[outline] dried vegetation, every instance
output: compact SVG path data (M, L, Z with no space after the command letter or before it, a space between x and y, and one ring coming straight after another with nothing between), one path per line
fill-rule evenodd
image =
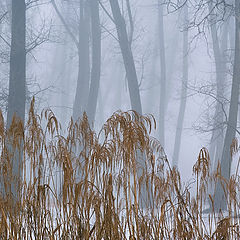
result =
M7 191L2 193L0 204L0 239L140 239L240 239L239 232L239 178L237 174L231 177L226 193L228 197L228 211L224 213L213 213L203 214L207 203L213 201L214 197L208 194L208 184L220 178L220 174L210 174L209 157L206 148L201 150L196 163L193 168L194 183L189 186L183 185L178 171L171 168L162 148L158 141L150 136L151 130L155 125L155 119L150 116L140 116L135 112L116 112L107 120L99 133L94 132L89 125L86 115L77 123L70 121L67 131L63 131L58 121L52 111L47 110L38 115L34 112L34 100L32 102L25 129L20 121L14 120L10 129L6 131L2 114L0 119L1 163L1 180L5 189L11 189L11 184L16 183L12 171L12 159L16 159L16 148L22 152L21 178L18 187L18 196L17 200ZM233 148L233 153L239 149L235 141ZM196 191L190 191L195 185Z

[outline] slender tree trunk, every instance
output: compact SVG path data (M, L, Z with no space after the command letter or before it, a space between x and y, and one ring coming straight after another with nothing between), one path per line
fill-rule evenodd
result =
M218 67L216 67L217 75L217 96L218 94L217 99L219 99L219 101L224 98L225 94L225 84L227 76L227 54L228 38L227 36L228 30L227 28L228 24L226 21L223 26L222 38L220 43L221 49L221 57L220 62ZM216 109L216 113L218 113L216 117L217 122L216 120L215 124L217 124L221 126L217 128L217 134L216 149L213 170L215 171L219 162L221 158L223 148L224 136L224 129L223 122L227 119L224 119L224 114L223 107L222 103L218 102L218 109Z
M90 91L89 93L87 109L87 113L89 120L90 123L94 123L96 111L98 95L100 81L101 69L101 31L99 13L99 5L98 0L90 0L91 23L92 41L92 61L91 80Z
M60 118L63 125L63 127L67 125L71 115L71 112L69 111L66 112L66 107L70 106L70 87L72 84L72 74L73 62L70 58L70 43L70 37L65 30L63 41L64 39L64 43L60 48L61 58L60 56L61 61L60 66L60 70L63 73L60 79L61 89L60 101L62 108L61 106L60 113ZM66 19L72 12L70 7L68 3L65 13L64 11L63 14L64 15ZM60 28L63 30L64 26Z
M165 120L166 92L166 66L165 47L164 31L163 12L163 2L162 0L158 0L158 13L159 33L159 40L160 60L161 73L160 84L160 103L159 122L159 132L160 142L162 146L163 147L164 147L165 139Z
M110 0L111 9L113 14L113 16L117 30L118 38L124 63L127 78L128 82L128 88L129 90L132 109L136 111L138 114L142 114L142 107L140 97L139 88L136 70L132 52L128 39L125 21L120 11L118 0ZM139 202L141 208L145 208L147 206L152 203L152 193L147 191L147 189L151 189L150 186L150 180L148 183L149 186L145 186L147 185L142 183L140 191ZM146 156L139 151L141 150L137 150L136 154L137 164L137 174L138 178L144 177L143 173L146 171Z
M86 111L89 92L90 67L89 50L89 20L90 22L89 13L89 9L88 2L84 2L83 0L80 0L80 14L79 31L78 54L78 75L76 93L73 108L73 118L75 121L80 117L81 117L84 111Z
M57 14L64 26L67 32L73 41L78 51L78 72L76 92L73 107L73 117L74 121L81 117L84 111L86 111L89 92L90 67L89 50L89 24L90 22L88 1L83 0L79 0L80 5L79 10L79 35L78 40L75 36L71 31L67 23L64 18L61 14L56 5L55 0L52 0L51 2Z
M126 0L127 9L130 26L129 35L129 43L131 47L132 45L134 30L134 25L132 13L131 8L130 1L128 0Z
M140 114L142 114L142 107L140 97L138 82L136 70L132 52L129 43L128 38L125 21L120 11L118 0L110 0L111 9L113 14L113 16L117 30L118 38L121 50L127 77L130 97L132 109L136 111Z
M24 0L12 0L12 25L11 30L12 34L11 41L10 64L10 68L9 91L8 103L7 122L7 127L9 128L12 122L13 117L14 113L18 117L24 122L25 114L25 103L26 95L25 91L26 81L26 54L25 45L26 39L25 41L26 18L26 8Z
M238 104L239 98L240 73L240 41L240 0L235 0L235 48L234 65L232 85L230 105L228 123L226 133L224 141L223 151L221 159L221 174L224 179L228 182L230 178L231 164L232 160L231 153L231 146L232 142L235 137L236 130L237 124ZM216 187L215 198L214 204L215 210L221 210L219 209L225 210L227 207L227 197L225 194L224 189L226 190L226 183L219 180Z
M222 104L222 100L224 96L224 84L226 77L226 61L227 37L227 31L226 27L227 23L224 24L221 43L219 40L217 29L215 16L213 16L210 23L211 33L213 45L213 49L215 62L216 77L217 89L217 100L214 116L213 130L211 140L210 151L210 155L212 162L212 171L216 170L217 164L220 160L222 152L223 144L224 132L223 134L224 128L223 130L224 113ZM209 12L212 12L212 5L209 1Z
M232 55L235 55L233 54L232 54L235 47L235 38L234 23L234 16L231 16L228 21L228 34L230 46L230 50Z
M62 74L60 81L61 86L60 103L61 104L60 115L61 123L65 126L67 125L71 115L71 112L67 109L66 108L70 106L70 95L71 89L70 87L73 81L72 80L72 74L71 68L72 70L72 64L68 64L73 62L70 60L69 47L67 40L69 40L69 39L66 35L66 40L65 44L61 47L60 52L61 50L61 58L62 60L60 66L61 66Z
M180 149L181 143L182 132L184 120L185 111L186 107L187 94L188 74L188 29L186 29L183 33L183 70L182 68L183 74L181 95L181 98L180 107L178 116L176 133L175 140L173 158L173 165L174 167L178 167L178 162ZM185 4L184 9L184 25L187 25L188 21L188 8L187 4Z
M26 31L26 9L25 0L12 0L12 11L11 34L11 41L10 64L9 91L8 101L7 120L7 129L9 129L12 123L13 117L15 116L22 121L24 126L25 113L26 91L25 89L26 85L26 52L25 47L26 43L26 39L25 35ZM15 150L11 146L11 142L15 139L9 139L9 150L12 155L13 153L12 162L12 176L15 180L11 187L11 191L15 200L17 196L19 188L19 181L21 177L21 173L20 171L21 167L22 155L22 148Z

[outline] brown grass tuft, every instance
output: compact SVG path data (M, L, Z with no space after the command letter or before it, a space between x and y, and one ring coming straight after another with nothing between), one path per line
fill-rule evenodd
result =
M34 101L32 101L27 123L25 127L15 118L10 128L6 131L2 114L0 112L0 136L1 172L0 227L0 239L148 239L239 239L239 178L237 172L230 180L225 190L228 194L228 211L223 214L213 213L203 214L208 202L214 200L208 193L208 184L215 179L210 173L210 161L207 149L201 149L196 163L193 168L196 191L192 191L189 186L185 186L177 170L171 168L166 156L159 142L150 136L152 128L157 127L153 116L141 116L133 111L125 112L117 111L106 122L98 134L90 126L86 115L76 123L71 120L65 134L52 110L43 111L39 116L34 110ZM15 158L16 148L22 155L22 163L20 169L18 195L17 202L12 198L10 189L15 177L12 168ZM231 146L233 154L238 151L238 145L236 139Z

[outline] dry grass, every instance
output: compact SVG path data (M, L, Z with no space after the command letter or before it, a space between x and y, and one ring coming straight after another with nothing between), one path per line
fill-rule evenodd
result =
M179 172L171 168L161 146L157 140L150 137L151 130L155 125L154 118L150 116L144 117L132 112L116 112L107 121L98 134L90 128L86 115L77 123L70 121L67 132L63 133L60 125L52 111L48 110L39 115L34 112L34 102L33 100L25 128L15 119L10 129L6 132L2 115L0 119L1 161L2 182L6 189L11 189L11 182L16 182L12 173L12 159L16 159L16 149L22 149L22 164L21 169L22 175L18 187L18 201L7 191L2 196L0 203L0 229L1 239L149 239L239 239L239 179L237 174L231 177L226 190L228 197L228 212L203 214L206 203L215 198L207 193L209 182L215 182L220 178L219 174L210 175L209 157L206 148L201 150L197 161L193 168L193 173L195 178L196 194L191 194L189 187L183 187ZM238 150L236 141L233 145L233 152ZM147 199L150 201L139 204Z

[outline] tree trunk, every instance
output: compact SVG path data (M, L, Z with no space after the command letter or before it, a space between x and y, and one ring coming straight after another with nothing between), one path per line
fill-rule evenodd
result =
M118 0L110 0L111 9L113 14L113 16L117 30L118 38L121 50L125 68L127 78L130 97L132 109L139 113L140 114L142 114L142 107L140 97L139 88L136 70L132 52L129 43L128 38L125 21L120 11Z
M57 14L64 26L67 32L75 44L78 51L78 69L77 84L74 102L73 107L73 120L75 121L82 116L83 112L86 111L89 91L90 66L89 51L89 21L90 23L88 1L82 0L78 0L80 1L79 12L79 38L77 39L70 29L67 23L64 18L61 14L56 5L55 0L52 0L51 2Z
M101 31L99 13L99 5L98 0L90 0L91 23L92 41L92 61L91 80L90 91L89 93L87 109L87 113L90 124L94 123L96 111L99 88L101 71Z
M132 13L131 8L130 1L128 0L126 0L127 9L130 26L129 33L129 42L131 48L132 45L134 30L134 25Z
M185 110L186 106L187 94L188 74L188 29L186 29L183 33L183 70L182 68L183 73L182 86L180 107L178 116L176 133L175 140L173 158L173 166L177 168L178 167L179 151L180 153L181 139L183 126L184 120ZM184 25L187 25L188 21L188 8L187 4L185 4L184 9Z
M223 130L224 112L222 108L222 100L224 96L224 84L226 77L226 59L227 41L227 35L226 22L224 25L222 36L222 41L220 42L219 40L216 23L215 14L211 19L210 25L213 48L215 63L216 76L217 90L217 97L216 95L217 101L214 116L213 130L211 139L210 152L210 156L212 161L212 165L211 167L212 171L216 170L217 164L220 160L222 152L224 135ZM212 12L212 3L209 2L209 12Z
M24 122L25 114L25 101L26 95L25 97L26 75L26 59L25 40L26 18L25 0L12 0L12 23L11 30L12 34L11 41L10 64L9 92L8 102L7 123L7 127L9 128L12 122L13 117L14 113L18 117Z
M11 34L11 41L10 64L9 91L8 101L7 120L7 129L11 128L12 121L14 116L21 120L24 126L25 112L26 90L25 91L26 83L26 51L25 47L26 43L26 6L24 0L12 0L12 11ZM12 161L12 176L15 180L11 187L11 192L15 200L18 194L19 184L18 180L21 178L21 174L22 148L15 150L11 146L11 142L15 139L8 139L9 144L9 148L10 154L13 154Z
M74 103L73 108L73 117L74 121L78 120L78 118L82 117L83 112L86 111L89 92L90 67L89 52L89 8L88 3L83 1L84 0L80 0L80 14L79 31L78 54L78 74L77 85Z
M165 105L166 99L166 66L165 47L164 31L163 14L163 1L158 0L158 13L159 33L159 40L160 60L161 73L160 86L160 103L159 122L159 132L160 142L162 146L163 148L164 146L165 136L164 131L165 133L165 109L166 103Z
M239 0L235 0L235 48L234 65L232 85L230 105L228 123L226 133L224 141L223 151L221 159L221 174L224 179L228 182L230 178L231 164L232 159L231 154L231 146L232 142L235 137L237 123L238 105L239 95L240 73L240 41L240 2ZM214 201L214 207L217 211L221 210L225 210L227 207L227 197L224 191L227 187L225 182L223 182L219 179L217 183Z
M132 109L136 111L138 114L142 114L142 107L140 97L139 88L136 70L132 52L128 39L125 21L120 11L118 0L110 0L111 9L113 14L113 16L117 30L118 38L124 63L127 78L128 82L128 87L130 95ZM141 208L144 208L150 204L152 204L152 193L147 191L147 189L152 189L149 185L147 188L146 184L142 184L141 186L139 198L139 204ZM145 177L143 174L146 170L146 156L139 151L141 150L137 150L136 154L137 162L137 174L138 178ZM150 185L150 181L147 183Z

